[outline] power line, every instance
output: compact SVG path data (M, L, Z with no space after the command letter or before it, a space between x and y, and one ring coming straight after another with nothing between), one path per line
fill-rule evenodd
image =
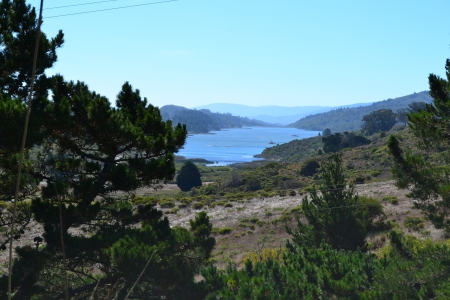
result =
M103 1L89 2L85 3L69 5L61 6L46 8L43 10L48 10L64 8L72 7L83 6L95 4L110 2L121 1L119 0L105 0Z
M123 9L128 8L144 6L156 4L161 4L166 3L180 1L178 0L167 0L163 1L155 2L140 4L132 5L119 7L103 9L89 11L74 13L58 15L47 17L44 19L49 19L53 18L62 17L68 16L85 14L99 12L115 10Z

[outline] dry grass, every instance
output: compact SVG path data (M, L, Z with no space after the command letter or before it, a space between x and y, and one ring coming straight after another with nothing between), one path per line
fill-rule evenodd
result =
M228 261L240 262L245 254L263 248L272 248L283 247L286 240L291 237L285 232L284 221L273 223L274 220L290 215L291 219L288 223L290 227L295 227L295 218L289 212L300 205L302 200L307 195L297 195L282 197L278 196L269 198L255 198L238 202L233 202L233 207L216 206L212 208L205 207L199 210L194 209L190 206L181 209L175 214L165 215L169 218L171 226L189 226L189 220L193 219L197 213L203 210L207 212L214 227L220 228L225 227L232 227L232 233L225 235L215 234L217 243L213 253L212 261L220 267L224 267ZM404 195L408 192L397 189L392 181L374 182L356 186L356 191L359 195L363 195L375 198L381 201L388 220L395 222L404 231L419 238L430 238L434 240L439 240L444 238L442 230L435 229L431 222L425 222L425 227L419 231L405 228L404 223L405 219L410 216L423 217L420 211L412 208L412 201ZM44 229L34 222L20 239L14 242L14 247L32 244L35 236L42 235ZM382 247L387 241L386 232L376 234L369 234L367 240L374 249ZM393 196L398 198L398 204L392 204L381 200L387 196ZM164 188L163 193L170 193L178 191L176 185L169 185ZM4 264L7 260L7 252L3 250L0 254L0 264ZM147 195L155 192L149 189L138 190L139 195ZM171 210L157 207L163 211ZM256 217L260 222L256 223ZM253 223L249 220L253 218Z

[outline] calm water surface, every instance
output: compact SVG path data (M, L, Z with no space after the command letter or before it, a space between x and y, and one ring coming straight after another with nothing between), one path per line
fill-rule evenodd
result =
M225 129L221 131L213 131L209 134L201 134L189 135L183 149L176 154L189 158L202 158L216 163L214 165L226 165L236 163L249 162L262 159L253 156L259 154L266 148L285 143L296 139L300 139L317 136L320 131L310 131L293 128L255 127L246 127L237 129ZM268 144L272 141L274 144Z

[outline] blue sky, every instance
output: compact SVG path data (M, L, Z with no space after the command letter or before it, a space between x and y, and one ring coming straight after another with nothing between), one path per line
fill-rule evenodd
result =
M59 60L49 74L60 73L67 79L84 81L93 90L106 96L113 102L123 83L127 80L156 106L172 104L190 107L220 102L252 105L308 106L312 105L335 106L356 103L367 103L406 95L428 89L427 77L429 73L445 76L444 61L450 57L450 1L388 0L366 1L336 0L330 1L270 0L187 0L79 15L45 19L50 16L132 5L152 3L148 0L120 0L90 5L58 9L47 9L52 7L100 1L96 0L45 0L43 32L52 37L61 28L65 34L65 46L58 51ZM39 0L27 1L38 8Z

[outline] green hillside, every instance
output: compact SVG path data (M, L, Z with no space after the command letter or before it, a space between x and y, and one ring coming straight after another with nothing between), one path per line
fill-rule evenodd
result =
M410 103L415 102L422 102L431 103L432 99L426 91L421 92L393 99L389 99L382 101L373 103L372 105L352 108L341 108L327 112L308 116L303 118L296 122L287 126L288 127L292 127L309 130L324 130L325 128L329 128L334 132L352 131L361 129L362 121L363 116L380 109L390 109L395 112L401 108L407 108Z
M161 108L161 114L164 120L171 120L175 124L179 123L186 124L189 133L205 133L226 128L240 128L244 126L272 126L274 125L259 121L241 117L233 116L228 113L220 114L222 113L213 113L207 109L195 110L188 109L184 107L172 105L168 105Z

